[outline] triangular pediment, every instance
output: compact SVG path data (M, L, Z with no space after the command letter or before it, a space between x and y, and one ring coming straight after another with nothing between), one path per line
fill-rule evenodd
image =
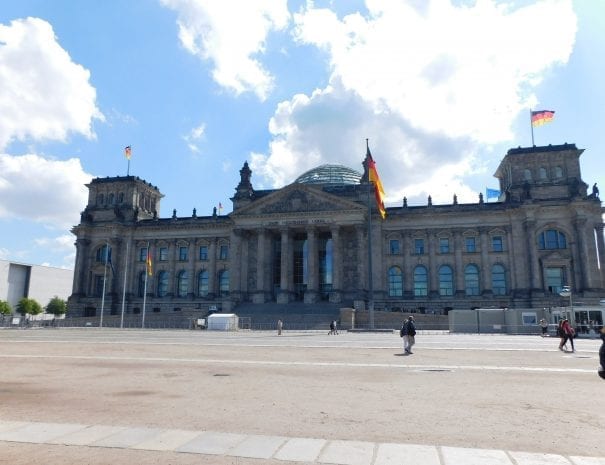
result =
M316 214L347 211L364 213L368 208L353 201L325 192L320 188L304 184L294 183L251 203L232 213L231 217L274 215L284 216L316 213Z

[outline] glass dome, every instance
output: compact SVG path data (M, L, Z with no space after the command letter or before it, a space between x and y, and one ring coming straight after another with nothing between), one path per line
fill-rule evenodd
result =
M340 165L325 164L307 171L296 179L294 183L313 184L340 184L351 185L360 184L362 174L350 168Z

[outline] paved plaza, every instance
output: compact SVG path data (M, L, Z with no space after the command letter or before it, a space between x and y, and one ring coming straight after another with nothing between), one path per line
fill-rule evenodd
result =
M599 340L577 339L575 353L559 352L556 339L531 336L419 334L413 355L402 356L401 340L396 333L369 333L285 332L281 337L272 332L142 331L89 328L85 329L0 330L0 464L127 464L327 464L376 465L399 464L446 465L605 465L603 438L605 427L605 383L596 374Z

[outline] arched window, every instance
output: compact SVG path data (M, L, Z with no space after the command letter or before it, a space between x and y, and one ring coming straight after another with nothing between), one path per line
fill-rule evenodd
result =
M523 174L524 172L524 180L529 181L533 180L532 179L531 171L528 169L524 169Z
M403 297L403 285L402 272L400 268L396 266L394 266L388 269L389 294L390 297Z
M198 281L197 292L198 296L204 297L208 295L209 291L209 277L208 272L207 270L203 270L199 272L198 277Z
M427 269L423 266L420 265L415 267L414 272L414 296L428 296L428 276Z
M224 270L220 271L218 276L219 284L219 294L222 296L228 296L229 294L229 271L227 270Z
M474 296L479 295L479 269L475 264L470 264L465 267L465 289L466 295L470 296Z
M554 229L544 231L538 235L538 243L539 249L545 250L554 249L566 249L566 239L565 234L559 231Z
M158 297L164 297L167 295L168 291L168 272L164 271L159 271L158 276L157 293Z
M178 273L177 280L177 293L178 297L186 297L188 292L189 280L187 271L183 270Z
M137 293L138 297L144 297L145 289L145 278L146 272L144 271L139 273L138 278L138 291Z
M444 265L439 268L439 291L440 295L445 296L453 296L453 272L451 267L447 265Z
M111 205L115 204L114 203L114 198L115 198L113 193L110 193L108 196L108 203Z
M505 268L501 265L497 264L492 267L492 290L494 295L503 295L507 294L506 275Z
M104 202L104 195L101 193L97 195L97 197L96 201L97 205L102 205Z
M547 171L544 167L540 167L539 170L539 178L542 180L546 180L547 178Z
M124 193L122 192L120 192L118 196L118 203L123 203L124 199Z
M106 244L97 249L96 254L96 262L104 263L112 261L111 260L111 248Z
M556 166L555 169L555 177L558 178L562 178L563 176L563 171L561 167L560 166Z

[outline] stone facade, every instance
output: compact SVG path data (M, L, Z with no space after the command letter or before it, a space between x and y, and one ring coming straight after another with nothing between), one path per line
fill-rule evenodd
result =
M408 206L405 198L400 207L388 207L386 220L380 220L365 172L359 182L327 183L295 182L278 190L254 190L248 163L243 166L233 200L233 212L227 215L184 216L159 217L161 194L157 188L134 176L95 179L88 185L90 196L79 225L72 229L76 237L77 257L69 313L73 316L98 316L100 309L116 315L124 307L126 314L145 312L177 314L181 312L205 314L209 310L236 311L239 304L306 304L310 309L325 302L352 308L355 301L373 301L376 310L434 313L481 307L540 308L562 304L561 286L571 285L575 298L592 305L605 296L605 271L598 265L605 263L602 208L597 191L588 195L588 186L581 179L579 158L583 151L570 144L555 146L509 149L496 172L502 194L497 202L485 202L481 193L476 204L459 204L454 194L452 204L440 205ZM152 259L152 276L146 273L147 252ZM105 266L109 248L112 266ZM313 179L313 174L305 173L305 180Z

